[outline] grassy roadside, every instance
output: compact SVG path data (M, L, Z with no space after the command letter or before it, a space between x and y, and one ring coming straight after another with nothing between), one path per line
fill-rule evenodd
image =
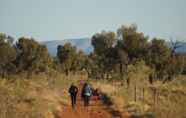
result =
M99 88L102 92L107 94L107 96L112 103L113 103L111 107L121 113L128 112L132 117L137 118L182 118L186 117L185 115L186 111L186 81L185 76L180 76L175 80L171 82L164 84L158 81L152 86L144 83L140 80L142 82L135 82L136 84L132 84L128 89L126 82L121 80L115 81L100 80L98 81L91 81L91 82L94 87L95 88ZM136 90L135 92L135 87L134 85L138 88ZM154 90L156 90L156 94L154 94ZM136 99L135 97L135 93L136 92ZM143 96L143 92L144 90L144 94Z
M132 74L131 78L136 78L136 81L131 81L131 86L128 88L126 82L122 80L113 81L103 80L89 80L93 87L93 88L97 88L103 92L113 104L112 103L110 107L116 111L118 111L121 113L128 113L134 117L143 118L180 118L185 117L186 109L186 81L185 76L180 76L175 80L171 82L164 84L158 81L151 85L147 84L146 80L140 78L147 78L143 73L138 73ZM34 75L29 79L24 79L26 78L24 74L15 76L10 79L0 79L0 118L54 118L57 113L61 110L61 106L69 104L69 97L67 91L69 86L72 82L76 84L79 80L86 79L85 75L81 74L66 76L57 72L56 74L49 76L44 74ZM157 91L155 102L154 105L154 89L158 90ZM135 84L137 88L136 93L136 102L135 99L135 89ZM142 92L144 88L144 99Z
M69 104L68 97L67 88L72 82L76 82L77 78L81 78L80 75L74 75L70 77L66 77L65 75L58 73L54 75L49 77L44 74L37 75L33 75L30 79L25 79L25 78L24 74L15 76L10 79L0 79L0 118L54 118L55 113L57 113L57 111L61 109L61 104ZM75 78L73 79L67 79L69 78Z
M148 81L149 74L153 71L143 63L141 62L142 63L138 63L134 66L135 65L130 65L128 68L129 74L128 72L128 77L130 80L130 85L129 87L126 81L126 80L119 79L108 81L110 80L92 80L91 82L94 87L95 88L99 88L102 92L106 94L110 101L112 101L113 105L111 107L116 110L122 113L124 112L128 112L132 117L137 118L184 118L186 114L186 80L186 76L180 76L178 77L174 80L170 82L163 84L159 81L155 81L153 85L150 85Z

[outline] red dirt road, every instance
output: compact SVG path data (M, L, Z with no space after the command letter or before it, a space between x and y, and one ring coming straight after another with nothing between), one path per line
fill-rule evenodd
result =
M59 118L129 118L129 116L124 113L124 115L120 114L119 116L117 112L118 111L110 111L107 106L103 104L101 100L91 100L90 102L90 106L86 107L84 107L83 102L81 99L79 93L78 95L76 108L74 109L73 110L71 106L62 106L62 112L61 110ZM79 90L81 90L80 88ZM70 97L69 98L70 100Z
M88 107L84 107L83 101L82 101L80 96L80 92L79 91L77 101L77 105L76 105L75 109L71 109L73 108L70 106L64 106L63 105L62 110L60 114L60 118L113 118L111 114L106 110L107 107L103 105L101 101L99 100L92 100L90 101L90 105ZM80 91L81 89L78 90ZM80 88L82 87L78 87ZM70 97L69 98L70 100Z
M106 107L104 107L100 101L91 101L91 103L89 107L87 108L85 108L81 100L79 99L78 98L78 102L76 107L77 108L73 110L71 107L72 106L67 106L63 107L63 111L62 109L60 116L61 114L61 118L113 118L111 114L106 111Z

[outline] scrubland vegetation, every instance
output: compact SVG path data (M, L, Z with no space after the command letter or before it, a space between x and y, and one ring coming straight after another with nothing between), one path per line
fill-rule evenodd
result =
M141 118L145 117L154 118L152 117L163 118L185 118L186 98L185 87L186 81L185 77L186 67L186 55L183 53L179 53L175 52L175 49L180 46L178 41L172 41L171 46L163 39L155 38L151 39L142 33L137 31L137 25L132 25L130 26L121 26L116 33L103 31L92 36L92 43L94 50L91 54L86 54L82 51L77 50L75 46L73 46L69 43L58 46L56 57L51 57L48 52L46 46L42 45L32 38L22 37L14 41L12 37L5 34L0 34L0 118L49 118L55 117L56 114L61 105L69 103L67 89L70 83L83 79L87 79L91 82L93 87L98 88L104 93L113 104L110 106L122 113L123 112L128 112L133 117L137 117Z
M72 82L77 83L77 79L78 80L84 76L76 75L70 76L75 79L70 79L70 80L63 74L56 73L56 75L48 76L46 76L46 75L42 73L38 75L33 75L30 79L25 79L27 75L24 74L15 76L9 80L0 78L0 117L3 118L53 118L57 117L58 113L61 109L62 104L63 105L70 105L68 93L68 88Z
M104 93L106 93L108 102L111 102L110 105L111 108L116 110L122 114L123 113L128 112L131 116L133 118L184 118L186 110L185 111L186 103L186 91L185 93L186 87L186 79L185 81L186 76L180 76L178 77L174 80L170 82L164 84L160 81L159 80L155 81L153 85L149 84L146 78L147 76L147 71L149 71L146 67L142 67L138 72L132 72L131 76L133 79L135 74L135 80L131 82L132 85L128 87L127 82L126 80L106 80L92 81L92 85L96 88L98 88Z

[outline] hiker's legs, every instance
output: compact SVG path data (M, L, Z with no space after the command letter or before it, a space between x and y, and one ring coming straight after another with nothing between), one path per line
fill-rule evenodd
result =
M88 105L85 103L87 103L86 100L86 96L83 97L84 102L84 106Z
M88 106L89 104L89 96L85 96L84 99L84 106Z
M75 103L74 99L74 95L71 94L71 104L74 109L74 103Z
M75 94L74 97L74 105L76 105L76 100L77 96L76 98L77 94Z
M87 96L87 106L89 106L90 96Z

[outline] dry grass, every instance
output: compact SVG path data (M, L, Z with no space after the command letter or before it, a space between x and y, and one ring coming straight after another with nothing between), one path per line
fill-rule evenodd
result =
M57 74L54 76L47 76L44 74L37 75L33 75L30 79L25 79L25 75L23 74L24 75L19 75L15 76L8 80L6 79L0 79L0 118L54 118L54 113L59 110L61 109L61 105L64 104L69 104L67 89L67 88L72 82L76 82L77 80L76 79L81 77L79 75L77 76L73 76L69 77L74 79L70 79L62 74Z
M122 80L113 81L101 80L89 80L93 87L99 89L108 96L113 103L111 107L116 110L122 112L129 112L132 116L140 118L151 118L155 117L160 118L186 118L186 76L181 76L171 82L167 83L163 85L162 83L157 81L153 86L148 84L147 78L151 70L147 67L139 65L138 67L130 66L130 74L129 78L132 80L129 89L127 86L126 81ZM55 113L60 110L62 104L69 104L69 97L67 91L69 86L72 82L76 84L79 80L86 79L86 75L79 74L75 75L72 74L68 77L62 74L56 73L48 77L46 74L34 75L29 79L25 79L26 77L24 74L15 76L8 80L6 79L0 79L0 118L54 118ZM157 92L156 96L155 105L154 103L154 88ZM136 95L136 102L135 99L135 84L137 88ZM144 90L144 98L143 95L143 88Z
M169 82L165 84L162 84L162 82L156 81L153 85L149 85L147 80L148 76L148 73L150 73L150 71L148 67L142 66L138 69L134 68L131 65L130 69L136 69L131 71L129 77L132 79L131 84L129 88L127 86L126 81L119 80L117 81L108 81L106 80L92 81L92 85L96 88L98 88L103 92L107 94L109 98L114 103L112 107L116 109L121 112L129 112L133 117L144 118L185 118L186 116L186 76L180 76L176 79L173 81ZM136 87L136 102L135 99L135 85ZM155 89L156 93L153 93Z

